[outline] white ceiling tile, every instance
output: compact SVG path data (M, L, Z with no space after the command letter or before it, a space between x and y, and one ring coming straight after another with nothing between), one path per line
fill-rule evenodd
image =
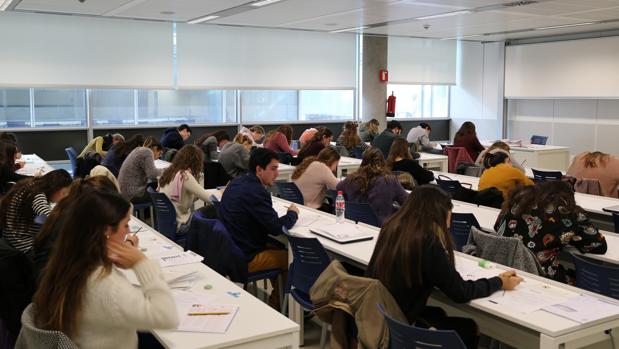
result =
M31 11L51 12L58 13L84 14L91 15L100 15L110 11L128 2L130 0L91 0L83 2L80 2L76 0L56 0L52 1L48 0L23 0L17 5L16 9L20 10Z
M600 10L594 10L581 12L574 14L567 14L571 17L576 17L585 20L602 20L615 19L619 18L619 7L614 7L612 8L607 8Z
M164 20L170 20L185 21L227 9L247 3L249 0L211 0L207 1L201 0L145 0L114 15L117 17L123 17L149 19ZM175 13L171 15L165 15L160 12L171 11Z

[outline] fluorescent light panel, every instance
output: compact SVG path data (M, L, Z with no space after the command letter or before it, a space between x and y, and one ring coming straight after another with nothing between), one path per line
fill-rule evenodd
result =
M347 32L352 31L361 30L369 28L369 26L358 26L360 27L356 27L341 29L332 31L329 33L334 33Z
M474 34L472 35L458 36L445 38L439 39L442 40L456 40L468 38L477 37L483 36L480 34Z
M447 17L461 15L472 13L474 11L468 10L461 10L463 11L458 11L450 12L439 14L426 16L418 17L414 18L417 20L421 20L432 19Z
M11 4L14 0L0 0L0 11L5 11Z
M582 26L597 24L597 22L587 22L583 23L579 23L562 25L552 26L535 28L534 30L544 30L555 29L571 27Z
M251 4L251 6L259 7L267 5L281 1L283 0L261 0L263 1L258 1Z
M220 17L216 15L208 15L195 19L191 20L186 23L191 24L195 24L204 22L218 18Z

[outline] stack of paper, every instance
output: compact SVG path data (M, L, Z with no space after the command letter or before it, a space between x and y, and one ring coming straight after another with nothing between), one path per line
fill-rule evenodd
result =
M347 222L344 223L325 225L313 227L309 230L313 233L334 241L341 243L345 243L373 239L375 233L373 232L364 230L355 224Z
M197 278L197 269L187 270L182 271L176 270L164 269L162 270L164 279L172 289L188 289L192 287L194 282ZM130 283L136 286L141 286L140 282L135 274L132 269L118 269L123 273Z
M177 306L177 310L180 321L177 330L179 331L198 332L225 333L230 325L239 309L239 305L229 304L217 304L213 303L213 297L208 295L194 292L177 291L173 293Z
M159 257L158 259L162 268L180 265L195 263L201 262L205 258L191 251L186 251L184 252L180 252L164 256Z

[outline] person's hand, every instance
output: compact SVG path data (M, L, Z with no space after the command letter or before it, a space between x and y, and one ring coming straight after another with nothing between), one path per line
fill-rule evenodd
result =
M123 269L127 269L131 268L136 264L146 258L144 254L137 248L132 246L125 242L121 242L111 239L107 241L108 253L109 257L115 265Z
M139 243L139 239L137 235L132 234L128 234L126 235L126 239L125 241L134 247L138 247Z
M299 214L299 210L297 206L294 203L292 204L288 207L288 211L294 211L297 215Z
M511 290L515 288L519 283L523 281L523 278L517 276L515 271L511 269L511 271L504 272L498 275L502 282L502 286L501 289L506 290Z

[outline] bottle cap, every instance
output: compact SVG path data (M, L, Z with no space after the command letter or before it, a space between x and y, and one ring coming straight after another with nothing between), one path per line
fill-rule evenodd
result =
M343 191L339 190L338 189L337 195L343 195Z

